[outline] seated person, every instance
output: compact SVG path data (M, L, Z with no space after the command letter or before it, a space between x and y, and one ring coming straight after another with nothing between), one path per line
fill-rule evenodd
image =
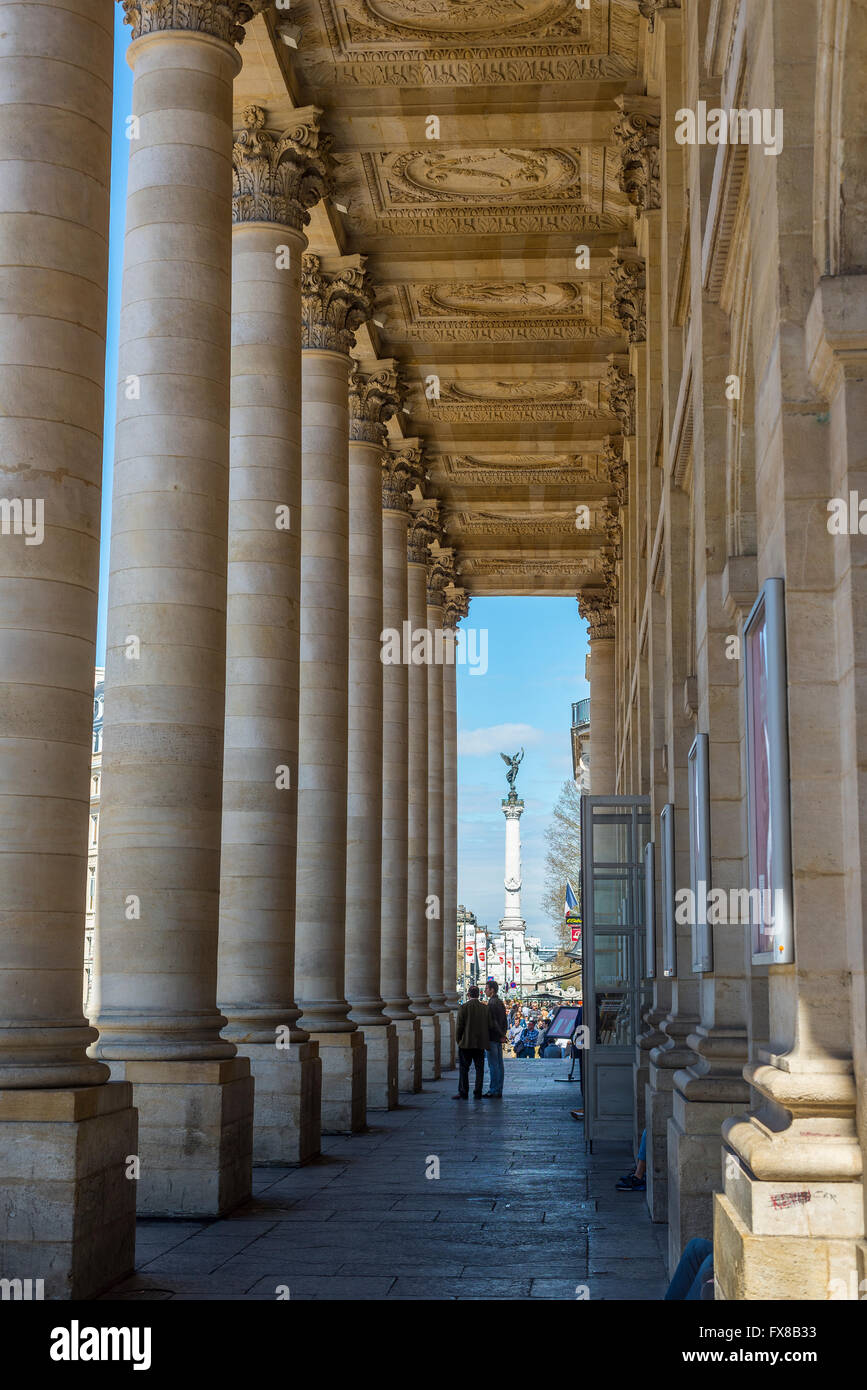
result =
M715 1296L713 1268L713 1249L712 1242L703 1238L694 1238L686 1245L672 1280L664 1297L664 1301L712 1301Z
M636 1164L632 1172L621 1177L616 1186L616 1191L646 1191L646 1154L647 1132L645 1128L642 1132Z

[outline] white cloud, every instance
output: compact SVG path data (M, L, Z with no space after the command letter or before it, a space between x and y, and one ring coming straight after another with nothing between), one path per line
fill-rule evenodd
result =
M545 736L542 731L526 724L502 724L474 730L461 730L458 735L458 753L464 756L485 756L502 752L514 753L521 746L528 747L541 742Z

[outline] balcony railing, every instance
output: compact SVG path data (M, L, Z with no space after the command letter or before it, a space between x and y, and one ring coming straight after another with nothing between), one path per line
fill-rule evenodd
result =
M575 727L590 722L590 697L572 703L572 726Z

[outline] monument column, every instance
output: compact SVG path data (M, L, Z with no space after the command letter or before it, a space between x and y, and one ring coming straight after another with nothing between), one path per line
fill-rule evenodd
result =
M96 1034L82 1012L87 827L89 812L102 462L114 7L110 0L98 0L81 13L65 4L0 3L3 52L0 94L0 157L4 162L0 213L4 250L0 364L0 493L5 507L0 542L0 702L2 713L3 778L0 812L0 1181L0 1272L23 1279L43 1278L46 1299L88 1299L132 1271L134 1260L136 1183L125 1179L126 1154L136 1152L136 1120L129 1083L111 1082L107 1066L86 1056ZM90 1220L77 1219L85 1204Z
M345 997L348 712L347 677L349 654L349 422L348 399L349 354L355 331L370 313L372 293L360 256L337 258L327 269L319 257L305 253L302 259L302 470L301 554L301 647L299 712L298 831L296 882L296 986L303 1013L299 1025L319 1043L322 1066L322 1132L353 1132L365 1126L366 1089L364 1040Z
M216 1005L225 683L229 445L233 80L241 65L234 44L244 35L236 20L251 15L250 4L193 0L181 8L144 0L126 6L134 31L127 58L134 70L133 107L141 126L129 162L109 595L100 846L98 1056L112 1064L112 1074L132 1081L140 1117L138 1211L148 1215L217 1216L250 1195L254 1088L248 1061L219 1033L225 1022Z
M614 638L615 618L614 599L607 593L594 593L589 591L578 595L579 615L589 623L591 706L590 743L590 787L592 795L614 795L616 790L615 745L615 642Z
M407 984L408 738L408 662L404 636L407 619L407 534L410 490L423 475L420 450L415 443L406 442L392 451L384 451L381 462L383 555L382 588L383 737L382 742L382 925L381 990L385 1003L385 1013L396 1028L399 1050L399 1091L415 1092L421 1089L422 1057L421 1021L411 1012Z
M422 1075L425 1080L439 1079L439 1019L431 1004L428 983L428 961L426 903L428 891L428 684L425 655L430 643L427 626L427 575L430 558L429 547L437 531L436 507L421 500L416 506L410 521L407 542L409 649L408 683L409 687L408 793L407 958L407 979L411 1010L422 1022Z
M397 365L391 360L377 363L369 374L352 364L349 383L350 438L348 740L348 805L346 883L346 991L352 1018L363 1030L367 1052L367 1108L394 1109L398 1102L398 1042L396 1029L385 1014L380 988L382 944L382 852L383 664L382 660L383 592L382 464L386 422L399 406Z
M249 1060L255 1081L253 1157L257 1164L298 1164L316 1156L320 1147L321 1066L317 1047L296 1024L300 1011L294 1001L294 937L297 789L301 483L301 347L300 270L309 208L321 199L329 178L329 138L320 134L316 109L297 110L287 131L267 132L262 108L249 107L234 147L233 249L226 712L217 998L228 1023L224 1033Z

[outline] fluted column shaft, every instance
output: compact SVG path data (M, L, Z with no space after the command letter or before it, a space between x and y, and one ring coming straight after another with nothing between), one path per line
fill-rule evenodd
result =
M133 106L142 126L130 156L119 377L139 384L136 391L119 390L110 566L100 859L100 1055L107 1058L210 1059L234 1057L235 1047L219 1035L224 1022L215 1003L220 865L220 822L224 717L230 328L232 84L240 62L232 46L206 33L166 31L135 39L128 53L135 74Z
M443 990L443 911L444 889L444 756L443 747L444 725L444 675L443 658L443 607L441 590L433 589L428 592L427 621L431 636L432 658L427 667L427 719L428 741L427 801L428 817L427 858L427 942L428 972L427 985L432 1009L441 1013L447 1008Z
M590 734L590 781L592 795L612 795L616 792L615 743L615 692L614 688L615 644L613 636L594 637L591 632L590 651L591 713Z
M457 708L456 665L448 662L443 669L443 785L444 789L443 806L444 828L443 853L443 983L446 1006L453 1010L458 1007L457 982L458 827L457 814ZM449 629L453 641L456 635L454 628Z
M346 990L353 1020L362 1027L386 1024L380 990L382 811L382 669L380 635L382 628L382 567L381 444L352 439L349 446L350 492L350 545L348 768L349 777L346 874L347 892L346 921Z
M309 1032L354 1032L358 1025L350 1018L345 986L348 719L347 714L347 678L349 651L349 565L348 356L340 350L305 349L302 354L302 522L298 830L296 924L296 986L303 1012L301 1026Z
M411 662L408 666L408 858L406 913L407 917L407 982L411 1011L417 1016L429 1016L435 1012L431 1007L428 979L426 899L427 895L428 833L427 801L428 797L428 680L425 665ZM407 567L407 611L412 634L421 633L427 626L426 586L427 576L425 563L410 561Z
M87 18L62 5L0 4L4 37L0 74L0 232L3 238L0 373L0 494L5 508L0 536L0 690L3 784L0 800L0 1088L85 1086L106 1081L108 1068L87 1058L86 1049L96 1036L82 1013L83 926L89 800L100 522L112 84L112 4L94 4Z
M381 988L387 1015L392 1021L412 1020L407 989L408 774L408 665L402 660L383 665L382 864L382 935ZM383 632L402 633L407 616L407 510L385 507L382 512L383 550Z

